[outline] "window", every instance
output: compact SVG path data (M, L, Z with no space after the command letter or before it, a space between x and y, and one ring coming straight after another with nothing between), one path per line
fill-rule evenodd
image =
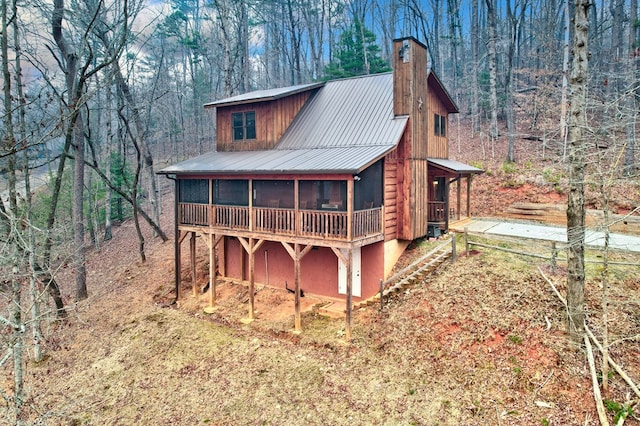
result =
M437 136L441 136L446 137L446 116L442 116L438 114L434 114L434 134Z
M239 141L243 140L252 139L256 139L255 116L255 111L248 111L246 112L232 113L233 140Z

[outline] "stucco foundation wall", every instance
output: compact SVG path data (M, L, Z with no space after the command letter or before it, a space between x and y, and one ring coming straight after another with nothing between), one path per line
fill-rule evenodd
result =
M341 298L346 296L338 294L338 259L330 248L322 247L316 247L307 253L301 262L301 287L305 293L328 297ZM294 262L281 244L277 242L265 242L255 253L254 282L285 289L285 281L290 289L294 289ZM361 275L362 279L362 298L370 297L378 291L379 285L379 280L383 278L384 270L384 244L380 242L369 246L362 247ZM229 278L249 280L249 259L238 240L233 238L225 238L225 249L226 257L225 261L226 273ZM362 299L354 297L354 302Z
M362 247L361 269L362 279L361 298L354 298L354 300L366 299L376 294L379 290L379 283L381 279L384 279L384 257L385 253L384 242L380 242Z

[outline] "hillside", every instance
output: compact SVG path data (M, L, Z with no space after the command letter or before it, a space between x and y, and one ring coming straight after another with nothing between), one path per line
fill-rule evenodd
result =
M238 321L246 314L246 287L228 282L221 285L222 300L213 315L202 313L206 298L193 299L186 272L182 301L171 306L173 271L173 240L162 243L147 231L147 263L135 259L136 246L134 226L129 220L117 228L113 239L88 257L90 299L76 305L68 322L51 325L45 362L28 365L26 375L32 416L40 415L48 424L177 425L211 424L328 425L355 424L423 425L550 424L575 425L598 424L585 355L569 347L564 334L562 306L531 260L488 250L475 252L441 268L429 279L392 298L381 313L375 306L355 312L352 342L344 342L344 319L328 319L310 311L303 315L302 334L293 334L293 295L265 288L257 302L258 319L247 326ZM488 173L473 181L473 215L494 215L515 201L562 202L564 195L553 183L535 183L545 166L523 158L536 150L521 148L522 164L530 161L532 166L513 173L503 171L500 160L481 160ZM615 345L613 355L635 380L640 380L640 349L637 340L640 324L638 295L640 281L632 268L618 268L612 272L611 297L615 315L609 326L617 337L637 336L635 341ZM593 271L587 289L590 317L596 324L599 313L599 280ZM627 400L627 386L615 374L606 398L621 404ZM163 227L172 232L171 194L165 193ZM60 276L66 300L71 300L71 275L67 269ZM426 251L428 242L412 245L403 262ZM456 159L477 162L471 145ZM521 185L504 185L506 175L526 181ZM562 284L564 271L560 267L553 278ZM271 310L261 299L276 303L281 309ZM637 419L629 418L625 424L638 424Z

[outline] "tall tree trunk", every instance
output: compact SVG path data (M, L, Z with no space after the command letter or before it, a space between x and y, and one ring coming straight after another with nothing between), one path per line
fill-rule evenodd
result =
M498 139L498 122L497 118L498 112L497 87L497 22L495 0L485 0L487 8L488 26L489 37L487 43L489 67L490 102L490 117L489 136L492 141Z
M626 81L627 92L625 96L626 112L625 131L626 145L625 143L624 170L626 176L631 176L635 175L637 169L636 162L636 117L638 92L637 83L638 67L639 63L636 50L638 25L637 20L637 0L631 0L630 3L628 49L628 53L626 61L627 76Z
M68 113L68 124L67 133L71 138L75 160L73 174L74 181L73 188L73 220L75 252L74 261L76 276L76 299L81 300L87 298L84 232L83 198L84 190L84 135L79 102L83 84L77 76L77 54L71 50L63 35L64 0L54 0L54 8L52 14L52 34L64 61L64 69L66 86L68 97L67 101Z
M516 36L518 29L518 21L511 7L511 0L506 0L507 18L507 31L509 36L507 50L507 60L505 74L505 81L506 117L508 132L508 148L506 162L515 162L515 126L513 90L513 72L514 56L516 48Z
M107 87L106 92L106 106L105 110L106 118L106 137L104 149L105 167L105 172L107 179L111 179L112 156L111 145L113 141L112 118L111 114L112 102L112 91L111 87ZM112 239L112 219L111 221L113 192L109 187L105 187L105 229L103 239L104 241L108 241Z
M25 239L26 245L25 249L27 256L29 283L29 291L31 307L31 319L30 324L33 340L33 358L34 362L40 362L43 358L41 341L44 342L40 326L40 293L37 286L38 268L36 257L36 240L34 228L32 221L32 201L29 153L27 138L27 127L25 113L26 101L23 88L21 58L22 60L21 45L19 35L18 14L17 1L13 1L12 13L14 17L13 23L16 87L18 102L18 122L23 158L22 165L25 189L24 188L26 210L24 214L27 226L24 230L27 234Z
M479 85L478 81L479 65L479 44L478 46L479 33L478 4L479 0L471 0L472 7L471 20L471 39L472 61L472 98L471 103L472 125L472 138L476 132L480 132L479 117Z
M85 244L84 207L84 188L85 172L84 168L85 152L85 144L83 126L83 119L77 111L73 132L73 138L74 142L73 147L74 156L73 177L73 193L72 208L74 235L74 242L75 248L74 259L76 290L76 300L85 300L88 296L86 282L86 264L85 253L86 249Z
M584 286L585 280L584 257L585 223L585 204L584 197L586 130L586 100L588 77L589 54L588 45L590 0L576 0L573 20L574 24L573 51L573 58L570 82L572 89L570 103L570 111L568 131L569 157L569 187L567 211L568 266L567 275L567 327L570 339L575 345L580 345L584 331L585 310L584 305Z
M7 234L4 238L8 244L9 254L10 275L8 280L11 284L11 301L9 310L10 314L11 336L8 343L13 359L13 397L11 404L7 404L15 424L24 425L23 416L24 399L23 376L23 325L21 292L20 261L21 257L18 232L19 227L17 223L16 174L16 144L13 126L11 78L8 60L9 56L8 41L8 34L9 26L7 1L3 0L0 5L2 32L0 36L0 46L2 57L2 62L4 114L4 135L1 148L2 154L8 156L8 169L10 201L10 209L8 213L4 208L3 200L0 199L2 221L7 223Z
M560 137L564 140L566 136L567 104L568 82L569 64L570 54L569 56L570 33L570 23L569 4L569 0L564 0L564 14L565 18L564 23L564 40L563 51L562 74L561 110L560 117ZM566 154L566 143L563 155L563 159Z

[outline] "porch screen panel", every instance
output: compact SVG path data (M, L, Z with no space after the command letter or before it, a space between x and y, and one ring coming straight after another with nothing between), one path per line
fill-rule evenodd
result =
M294 185L293 181L286 180L257 180L253 182L254 195L253 193L254 206L259 207L272 207L294 209Z
M249 206L249 199L248 180L235 180L216 180L214 184L214 193L213 195L214 203L220 205L243 206Z
M382 160L380 160L357 175L361 179L354 182L354 206L355 210L359 210L376 207L381 207L383 203L383 165Z
M179 179L179 195L180 193L179 202L185 203L208 204L209 202L209 181L206 179Z
M319 208L320 194L320 186L318 181L299 181L299 208L302 209L315 210Z

